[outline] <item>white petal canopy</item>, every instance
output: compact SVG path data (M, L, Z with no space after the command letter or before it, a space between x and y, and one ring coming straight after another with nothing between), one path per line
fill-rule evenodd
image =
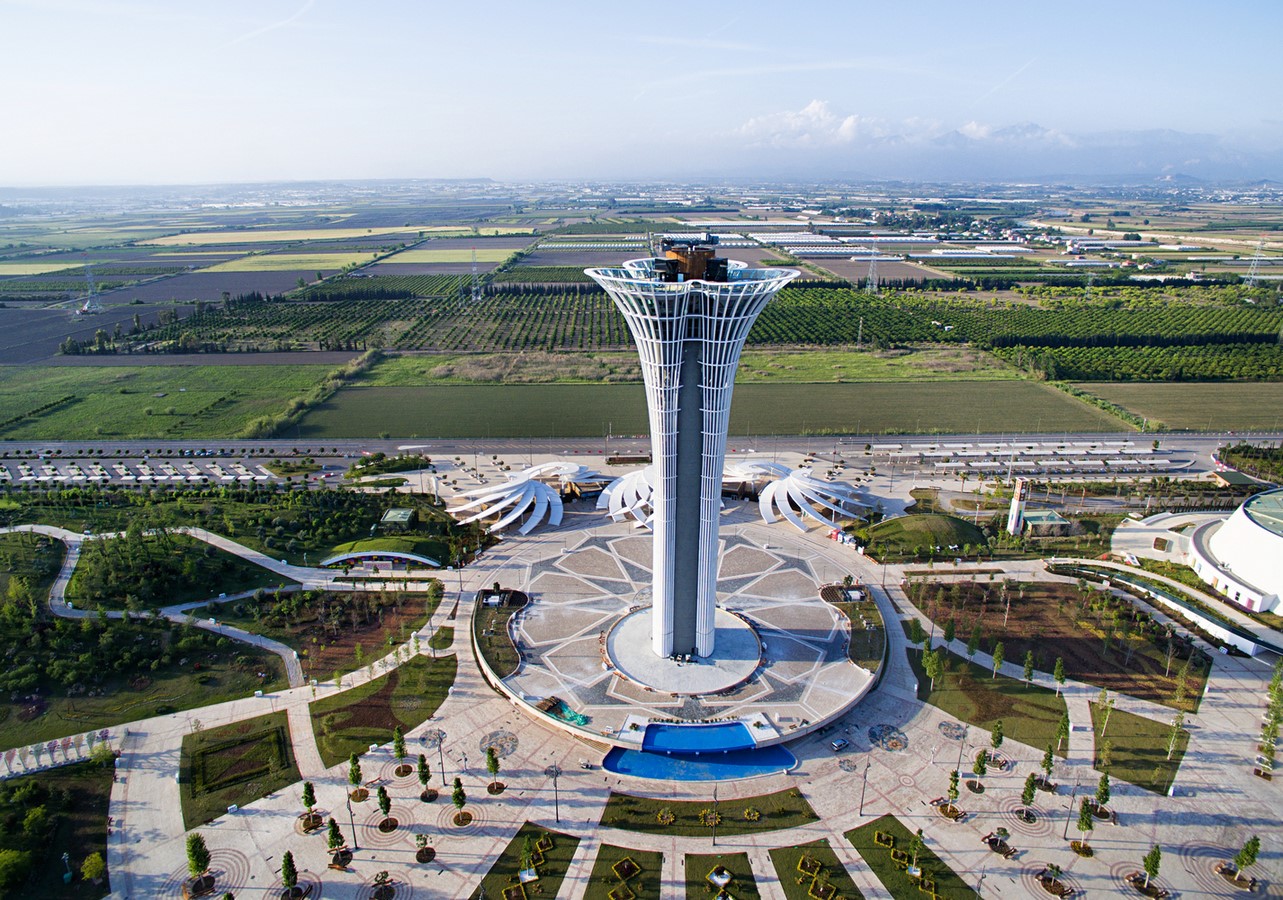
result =
M809 468L793 469L781 464L765 461L735 461L727 464L723 477L727 480L750 481L767 477L777 479L759 492L759 510L765 523L771 524L781 517L803 531L807 530L803 515L823 524L829 524L823 510L845 516L857 516L864 507L854 486L840 482L830 482L813 477ZM617 522L631 515L640 525L649 527L652 514L650 500L654 490L654 469L649 466L617 479L604 488L596 507L605 510Z
M469 524L497 514L500 518L487 529L491 534L500 531L528 514L526 520L518 530L520 534L528 534L545 521L555 527L561 523L563 516L563 504L558 490L538 478L556 477L561 484L603 482L605 478L592 470L576 464L555 461L527 468L510 476L504 484L462 492L461 496L472 499L450 510L452 515L473 514L459 519L460 524Z

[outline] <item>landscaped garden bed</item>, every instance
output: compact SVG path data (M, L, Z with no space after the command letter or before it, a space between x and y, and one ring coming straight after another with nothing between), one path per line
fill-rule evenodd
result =
M191 830L226 813L230 805L243 806L301 779L294 759L286 711L282 711L188 734L183 738L178 777L180 798L185 828Z
M481 896L482 890L487 898L510 898L514 900L530 900L534 897L550 900L558 895L561 885L579 842L578 838L567 834L547 830L527 822L518 831L496 858L477 889L470 896L475 900Z
M588 883L584 889L583 900L627 900L630 896L636 900L663 900L663 854L655 851L635 850L603 843L599 848Z
M712 898L734 898L738 900L761 900L747 853L725 853L721 854L686 854L685 859L685 897L689 900L708 900Z
M968 900L979 896L924 843L915 848L914 834L894 816L886 815L846 833L846 836L890 894L896 898L914 898L929 894L952 900ZM920 876L913 876L909 871L915 853ZM892 855L897 850L903 855L899 860ZM927 882L931 891L924 891Z
M708 824L716 816L718 834L730 835L759 833L795 827L819 820L818 816L797 789L789 789L772 794L720 802L714 812L712 801L679 801L661 798L650 798L612 792L602 815L600 825L627 830L677 836L710 836L713 828Z
M788 900L863 900L863 896L834 852L827 840L822 839L813 842L770 850L770 856L776 871L779 885Z

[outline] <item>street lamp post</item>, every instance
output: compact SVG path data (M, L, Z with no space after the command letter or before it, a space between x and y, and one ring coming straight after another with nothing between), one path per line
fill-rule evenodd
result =
M1074 787L1070 797L1067 816L1063 835L1064 839L1068 840L1068 830L1070 822L1073 818L1074 812L1074 800L1079 784L1080 775L1076 775Z
M347 808L349 814L350 826L352 834L352 849L354 852L360 850L357 839L357 834L355 829L354 816L351 803L350 792L346 798Z
M866 764L863 771L863 777L859 813L862 817L867 787L867 780L869 768L871 767L871 761L866 758Z
M716 847L716 828L718 820L718 802L717 783L714 784L713 801L712 834L712 846Z
M439 757L439 771L442 778L443 790L447 784L444 763L443 746L446 735L444 731L438 729L436 733L438 741L437 746Z
M545 768L545 774L553 779L554 793L555 822L559 823L559 803L558 780L560 774L562 774L562 770L555 763Z
M961 762L966 744L969 729L969 725L965 725L963 733L960 739L960 745L957 765L954 768L961 774Z

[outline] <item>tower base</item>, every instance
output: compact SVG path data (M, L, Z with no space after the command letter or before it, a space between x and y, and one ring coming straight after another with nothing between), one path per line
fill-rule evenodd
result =
M646 607L626 615L611 628L606 640L606 654L617 671L632 682L657 691L688 695L712 694L734 687L752 675L762 661L762 645L754 629L743 619L720 608L715 611L714 625L716 634L715 650L712 655L683 662L656 656L650 646L653 607Z

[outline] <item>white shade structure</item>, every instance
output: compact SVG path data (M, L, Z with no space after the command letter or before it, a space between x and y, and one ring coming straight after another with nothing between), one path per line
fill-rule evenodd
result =
M473 523L495 515L499 517L488 529L491 534L501 531L524 517L525 521L517 531L521 534L528 534L545 521L552 526L560 525L563 515L563 504L558 490L539 478L556 478L560 484L602 482L607 479L584 466L563 462L550 462L527 468L510 476L503 484L462 492L460 496L471 499L449 511L463 524Z
M653 517L653 500L655 471L653 466L647 466L614 480L604 488L597 502L597 509L606 511L616 522L630 516L636 520L638 524L649 528Z

